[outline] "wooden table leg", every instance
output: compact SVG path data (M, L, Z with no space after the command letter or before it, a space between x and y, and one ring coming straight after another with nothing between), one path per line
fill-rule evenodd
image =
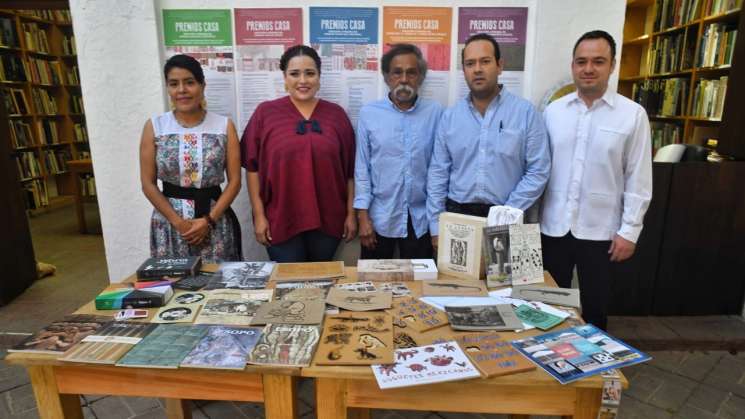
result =
M316 407L318 419L347 419L346 393L346 381L342 379L326 378L316 378L315 384L316 390Z
M297 377L269 374L262 375L264 398L265 410L267 419L296 419L298 415L297 402Z
M72 187L73 191L74 202L78 224L80 234L87 234L87 227L84 210L84 202L81 189L80 182L80 177L77 171L72 172L73 183Z
M371 419L371 413L370 409L364 408L348 408L348 419Z
M67 394L59 394L53 367L46 365L32 365L27 367L34 394L37 402L38 413L41 419L83 419L83 414L79 395Z
M600 388L594 389L588 389L578 388L575 402L575 410L574 419L596 419L600 408L602 391Z
M192 419L191 404L189 400L166 398L165 403L166 417L169 419Z

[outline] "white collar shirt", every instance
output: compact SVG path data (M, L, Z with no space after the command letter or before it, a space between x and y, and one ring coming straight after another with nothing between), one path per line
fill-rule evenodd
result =
M595 100L589 109L576 92L554 101L545 109L544 116L552 153L551 173L541 207L541 231L548 236L561 237L570 232L578 239L603 241L612 240L615 234L635 243L641 233L644 216L652 196L652 172L650 127L646 112L640 105L612 91L606 91L602 98Z

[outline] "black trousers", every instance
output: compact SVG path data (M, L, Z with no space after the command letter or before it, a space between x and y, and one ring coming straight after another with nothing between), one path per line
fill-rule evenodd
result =
M417 238L413 226L411 217L409 213L407 225L407 237L403 238L391 238L382 236L376 232L376 237L377 245L373 250L360 245L360 259L392 259L397 245L399 250L399 257L402 259L429 259L433 258L433 249L429 232L425 233L421 238Z
M607 309L610 302L611 286L611 266L609 250L612 241L597 241L577 239L569 233L562 237L551 237L542 234L542 246L544 267L553 277L559 286L563 288L571 288L573 270L576 264L578 274L582 311L582 315L585 321L605 330L607 326Z

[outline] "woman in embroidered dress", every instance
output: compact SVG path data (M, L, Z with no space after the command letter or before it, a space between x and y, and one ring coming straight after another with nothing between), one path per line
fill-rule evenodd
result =
M165 63L164 74L173 111L153 117L145 123L140 146L140 173L143 193L154 206L151 222L150 248L152 257L171 257L202 256L205 262L213 262L241 260L240 227L230 205L240 189L240 147L235 127L229 119L206 110L204 97L205 81L201 66L195 59L186 55L175 55ZM223 192L219 189L225 178L227 174L227 183ZM158 189L157 180L162 181L163 190Z
M280 60L280 68L283 72L287 96L261 103L252 114L241 140L242 164L246 169L256 240L267 248L270 259L279 262L327 261L332 259L342 238L348 241L355 237L357 229L355 214L352 204L354 195L354 156L355 150L354 131L347 115L339 105L315 97L320 85L321 59L313 48L303 45L296 45L286 50Z

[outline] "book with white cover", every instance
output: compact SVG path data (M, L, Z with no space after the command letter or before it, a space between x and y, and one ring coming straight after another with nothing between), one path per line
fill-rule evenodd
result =
M414 272L414 280L436 280L438 276L438 271L436 263L433 259L411 259L412 265Z
M380 389L387 389L461 380L480 377L480 373L455 341L449 341L431 345L395 350L394 355L394 362L390 364L380 364L371 366Z
M439 232L437 262L439 271L444 274L466 279L481 279L483 275L482 262L482 246L483 228L486 223L486 218L447 212L442 212L439 219Z

